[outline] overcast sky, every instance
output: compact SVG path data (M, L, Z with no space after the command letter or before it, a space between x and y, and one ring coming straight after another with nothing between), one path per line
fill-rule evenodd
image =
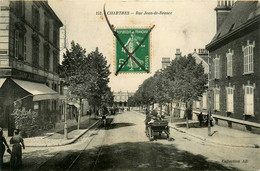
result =
M100 52L106 57L111 66L110 68L112 73L110 79L110 85L113 91L127 91L134 92L143 81L150 76L157 70L161 68L161 61L162 57L169 57L173 59L175 54L176 48L180 48L183 54L192 53L195 48L205 48L205 45L209 43L213 37L216 31L216 14L214 10L217 3L215 0L183 0L145 1L137 0L111 1L67 0L49 0L50 5L61 20L67 27L67 31L68 41L74 40L86 49L87 53L93 52L97 46ZM99 11L103 11L104 2L106 2L106 11L129 11L131 15L108 15L110 22L116 27L135 27L140 28L155 25L151 33L151 42L152 46L151 57L151 64L152 74L121 74L115 76L114 58L115 59L114 37L102 15L95 15ZM141 12L152 12L156 11L171 12L171 15L136 15L136 11Z

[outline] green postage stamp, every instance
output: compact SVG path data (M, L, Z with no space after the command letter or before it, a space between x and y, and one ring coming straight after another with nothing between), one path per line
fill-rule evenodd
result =
M124 45L129 52L132 53L140 43L148 32L150 30L147 28L125 28L123 29L119 28L121 29L116 29L118 35L124 44ZM142 44L138 49L133 55L133 56L146 70L150 71L150 35L148 35L148 36ZM120 73L147 73L131 58L128 59L128 60L119 72ZM129 56L122 46L120 44L118 40L116 40L116 44L115 48L116 52L116 68L115 66L116 72L128 57Z

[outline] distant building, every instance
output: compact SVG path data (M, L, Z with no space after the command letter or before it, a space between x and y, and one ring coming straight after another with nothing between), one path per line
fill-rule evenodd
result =
M163 69L170 65L170 61L171 62L169 57L163 57L162 60L162 69Z
M213 95L211 99L211 102L214 114L221 116L228 119L229 118L240 120L245 120L260 123L260 107L259 103L260 99L260 72L259 68L260 60L260 53L259 49L260 45L260 5L259 1L240 1L234 2L229 0L227 1L218 1L218 4L216 8L217 18L217 31L211 42L205 47L209 50L210 60L209 58L210 79L209 86L213 91Z
M181 57L182 53L181 53L180 49L176 49L175 57L177 58L177 59Z
M11 135L14 128L14 121L12 120L10 115L14 108L14 103L18 100L21 104L21 106L27 110L32 110L36 111L45 119L50 118L47 114L51 116L54 119L60 119L59 112L59 93L62 93L62 87L60 87L60 79L57 73L57 68L59 61L59 29L63 24L49 5L47 1L16 1L2 0L0 8L1 9L0 22L0 88L0 106L1 110L0 119L0 126L8 129Z
M114 105L117 107L127 107L128 105L128 98L134 95L135 94L130 92L126 92L118 91L120 92L115 92L113 93L114 97Z

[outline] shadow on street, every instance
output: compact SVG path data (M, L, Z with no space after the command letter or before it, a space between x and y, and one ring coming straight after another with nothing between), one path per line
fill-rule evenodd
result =
M137 125L133 123L112 123L108 125L107 128L108 129L113 129L125 127Z
M177 149L174 145L167 145L159 143L149 142L139 142L135 143L121 143L108 146L97 147L93 149L85 150L80 156L71 169L72 170L150 170L217 170L237 170L236 168L226 167L219 163L207 160L208 159L201 155L195 155L186 151L182 151ZM67 151L63 152L56 156L39 168L41 170L66 170L69 166L73 160L81 151Z

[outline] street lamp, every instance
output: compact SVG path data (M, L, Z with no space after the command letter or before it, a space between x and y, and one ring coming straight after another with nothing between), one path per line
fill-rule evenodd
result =
M212 89L209 88L208 91L208 100L209 104L208 111L207 117L208 115L207 120L208 118L208 136L212 136L211 131L211 127L210 123L211 117L211 101L212 93Z
M64 104L64 138L67 139L68 139L67 124L67 97L65 97Z

